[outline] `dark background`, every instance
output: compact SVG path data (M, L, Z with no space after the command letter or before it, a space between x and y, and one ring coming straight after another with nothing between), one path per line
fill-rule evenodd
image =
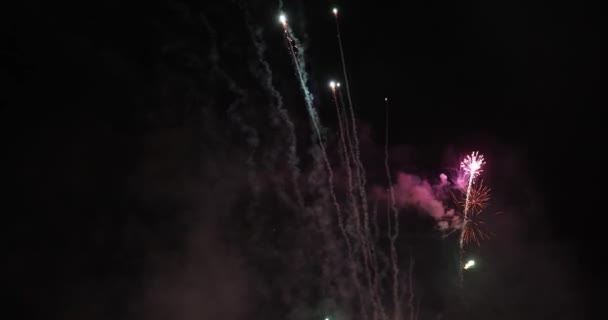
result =
M251 199L242 193L251 172L245 161L252 145L224 111L236 97L213 73L215 41L221 66L250 95L250 103L238 111L260 131L260 145L271 151L274 132L261 117L263 94L248 65L255 57L242 10L233 3L163 1L137 5L119 2L43 3L27 2L8 18L9 39L2 79L7 84L2 111L6 182L5 229L8 245L6 284L24 316L42 315L61 318L150 318L149 312L160 318L283 318L294 311L288 299L276 301L270 283L303 283L306 276L274 264L285 259L280 243L312 249L319 243L290 240L298 233L296 220L255 213L279 211L272 200L258 200L256 210L249 210ZM477 148L488 156L487 177L509 218L499 219L495 228L505 228L480 254L489 267L472 278L473 317L582 319L593 314L592 304L602 296L592 290L600 282L603 241L603 122L591 103L599 97L600 38L590 9L579 5L535 1L465 2L443 1L402 2L376 1L343 4L339 11L355 108L364 130L366 153L372 183L383 183L380 152L384 141L384 96L390 99L390 139L393 169L434 177L446 166L454 166L461 155ZM306 44L312 91L325 124L335 129L332 105L326 86L330 78L342 78L330 2L291 1L284 4L291 25ZM278 3L249 2L252 24L262 27L275 82L298 129L298 136L308 136L307 121L277 20ZM434 272L420 270L421 295L429 318L447 312L451 295L434 282ZM260 186L270 180L271 170L258 158ZM437 244L422 244L419 251L429 251ZM419 257L433 265L432 255Z

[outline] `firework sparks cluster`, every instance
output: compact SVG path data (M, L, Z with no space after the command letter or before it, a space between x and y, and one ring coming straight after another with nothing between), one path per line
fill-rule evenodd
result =
M483 226L486 222L479 220L480 213L481 215L489 203L490 199L490 188L481 182L472 186L469 195L468 204L466 200L461 198L456 200L460 207L469 209L465 212L468 214L464 217L463 230L463 238L464 244L468 244L475 243L479 245L482 240L488 239L489 235L484 229Z

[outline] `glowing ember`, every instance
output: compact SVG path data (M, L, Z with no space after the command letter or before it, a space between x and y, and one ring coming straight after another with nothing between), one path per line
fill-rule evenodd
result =
M475 261L473 260L469 260L464 266L465 271L467 269L468 269L472 268L475 264Z

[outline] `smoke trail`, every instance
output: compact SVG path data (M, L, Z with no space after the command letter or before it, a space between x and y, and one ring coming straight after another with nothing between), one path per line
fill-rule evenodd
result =
M227 110L227 113L233 122L238 125L240 129L246 137L246 141L251 149L250 155L246 161L248 168L248 179L254 195L254 200L250 206L250 209L256 206L258 201L257 197L259 189L256 180L256 172L255 163L253 160L253 156L259 145L259 136L256 129L247 125L240 115L236 110L237 106L244 104L247 100L247 95L245 91L237 85L237 84L221 67L219 63L220 57L217 44L217 34L207 18L203 13L202 16L202 21L208 32L211 40L210 57L213 63L211 70L226 82L228 89L238 97L235 101L230 104Z
M206 17L202 14L202 20L208 30L211 40L210 56L211 56L213 63L212 70L226 82L230 91L239 97L231 104L227 110L227 112L236 124L237 123L240 127L241 131L247 135L247 142L252 148L252 155L259 144L259 135L255 129L245 123L240 115L235 112L236 108L239 104L244 104L247 100L247 95L245 91L237 85L235 81L223 70L219 64L219 54L217 44L217 34ZM251 162L251 156L249 160Z
M291 51L301 88L303 91L308 112L314 130L315 130L322 157L328 173L328 179L330 194L336 210L337 214L341 220L341 209L335 193L333 178L334 180L333 172L326 151L320 129L320 123L313 105L314 99L307 86L307 73L301 68L305 66L304 61L303 49L299 41L295 36L289 26L284 23L283 24L287 41ZM300 56L295 55L291 41L293 41L298 48Z
M410 311L410 319L416 319L415 313L415 309L413 305L413 304L415 297L413 287L413 274L415 262L410 248L409 274L408 275L409 279L408 283L409 287L409 297L408 304Z
M365 175L359 169L362 165L355 152L355 148L352 141L351 136L357 133L351 132L352 122L349 118L348 110L340 87L338 87L338 93L341 116L345 133L347 149L349 150L350 161L355 168L349 168L351 172L352 181L357 180L357 185L358 195L354 191L354 186L350 192L352 201L357 205L354 211L355 225L362 250L362 256L364 267L366 271L365 275L368 277L370 288L373 292L370 294L375 301L374 309L379 317L386 320L386 317L381 300L380 291L381 279L383 278L378 261L378 255L383 253L381 251L377 251L374 242L374 237L369 226L369 220L378 218L368 215L368 206L365 189L361 187L361 174ZM377 227L377 220L373 220L374 227ZM364 216L362 216L358 208L360 206ZM363 219L363 225L360 223Z
M320 121L317 113L314 107L314 98L308 87L308 75L305 68L306 66L304 56L304 47L288 25L285 29L289 39L293 41L293 45L290 44L291 51L300 83L304 96L308 112L315 131L323 152L325 152L325 149L323 145L323 136L321 130ZM293 50L294 45L296 47L297 53Z
M346 169L347 173L347 180L349 192L352 195L354 195L352 183L352 174L350 166L350 161L348 153L348 149L346 144L342 119L339 104L335 92L335 88L332 88L332 92L337 114L339 126L341 143L342 143L344 165ZM349 237L346 231L342 217L340 214L339 221L339 226L344 237L346 241L347 247L351 256L353 255L352 248ZM355 211L357 210L356 203L353 199L353 197L349 197L349 201L351 205L352 210Z
M343 47L342 43L338 17L337 13L334 14L335 17L337 36L344 77L346 88L348 103L350 109L351 115L352 125L354 144L356 156L355 160L358 166L359 174L359 181L363 190L362 195L361 195L365 204L367 203L364 190L366 182L365 174L365 170L360 159L360 151L358 138L353 106L348 77Z
M365 239L366 235L362 234L360 224L360 215L356 195L354 191L351 163L352 145L346 143L346 136L348 133L348 126L346 131L344 128L346 124L344 122L341 109L336 95L335 86L332 89L332 94L336 108L338 120L344 159L344 165L347 171L348 189L349 195L348 199L355 217L355 225L357 229L357 234L359 238L359 244L364 248L363 255L364 263L369 260L365 254L368 250L365 243L369 243L369 239ZM369 272L369 267L371 267L374 271L374 277L368 277L368 284L373 292L369 292L373 300L379 300L377 297L378 286L380 282L377 270L377 262L369 266L365 265L367 275ZM375 220L376 231L378 231L377 219ZM371 256L375 257L375 253L373 251ZM370 260L373 262L376 260Z
M325 280L323 282L332 297L339 296L335 293L340 290L340 283L336 283L341 275L340 264L345 259L340 259L341 253L335 240L340 235L336 235L331 225L332 223L331 215L327 215L327 204L331 202L329 199L330 195L325 191L328 186L326 184L327 175L324 164L320 151L316 150L312 152L314 164L312 170L308 176L308 184L311 188L310 190L315 193L314 199L318 200L313 203L307 210L312 213L316 225L322 237L323 247L321 251L322 258L321 266L322 274ZM346 257L350 260L350 252L353 250L347 246ZM360 290L358 282L353 282L355 290ZM320 148L317 144L313 148ZM341 221L341 216L338 216L338 220ZM347 268L353 264L347 264ZM339 287L332 286L332 284L336 285ZM346 235L342 232L342 236Z
M349 83L346 66L343 48L341 37L337 12L335 14L334 13L336 25L337 35L340 52L342 65L347 94L349 104L352 110L352 99L350 94Z
M300 42L288 25L286 24L286 20L282 20L285 39L294 65L297 78L304 96L306 107L314 134L313 139L318 141L318 147L321 152L313 150L312 154L315 162L314 168L320 168L319 163L323 162L327 170L327 180L329 184L330 197L336 210L336 213L342 236L345 240L347 248L347 254L349 263L348 268L352 278L352 282L359 298L359 305L363 307L364 303L361 292L361 287L357 274L356 264L354 262L352 245L348 236L346 228L344 226L342 212L335 191L333 180L333 172L324 145L320 122L317 114L313 106L314 99L307 86L308 76L305 69L304 50ZM331 236L327 234L326 220L322 210L314 210L320 208L316 207L312 209L316 216L319 229L326 240ZM323 177L314 177L310 176L312 184L317 184ZM327 194L322 192L321 196L326 200ZM279 4L280 10L284 6L280 0ZM294 51L295 45L299 52Z
M347 173L348 184L350 193L352 194L352 174L350 166L349 151L346 144L346 140L344 127L343 122L342 115L339 104L336 94L335 88L332 87L332 94L336 110L340 134L340 139L342 146L343 153L344 159L343 158L344 163Z
M374 231L373 237L375 242L377 242L379 240L380 234L380 230L378 222L378 200L376 200L375 202L374 200L374 205L372 211L372 215Z
M299 165L299 160L296 149L297 141L294 125L289 116L287 110L283 108L283 100L280 94L273 84L273 75L270 67L268 63L264 58L265 46L263 42L260 30L254 30L249 12L243 5L243 10L245 13L245 20L250 33L251 39L256 49L257 61L261 67L261 73L256 72L255 74L270 94L274 100L274 113L278 115L283 122L287 131L287 135L288 151L287 158L291 173L292 183L298 204L300 208L304 208L304 203L302 194L299 185L300 172Z
M237 106L245 104L247 100L247 96L244 90L243 90L226 74L224 70L218 67L216 70L217 74L221 76L227 82L229 89L240 97L230 104L227 111L230 117L236 124L240 126L241 131L247 136L247 141L251 149L250 155L246 162L250 169L248 175L254 189L254 193L258 189L255 182L256 180L255 164L253 160L254 153L259 145L259 137L257 131L252 127L246 124L236 110Z
M385 168L388 180L390 200L390 206L394 214L394 224L395 230L390 230L390 215L387 214L389 222L389 231L388 229L390 244L390 253L393 276L393 289L392 287L393 300L395 311L395 319L400 319L401 311L398 294L399 290L398 286L399 282L398 279L399 275L398 264L397 266L398 257L395 245L399 232L399 224L398 211L395 205L395 198L391 174L389 164L388 142L389 136L389 110L388 99L385 97L385 112L386 116L385 121Z
M330 195L339 221L343 219L341 207L339 203L335 192L333 171L327 155L321 130L320 121L313 105L314 99L307 86L308 78L305 68L304 49L301 43L287 24L283 23L286 38L294 64L300 85L303 92L308 113L319 145L321 156L325 164L327 170ZM362 317L365 318L365 305L358 276L354 256L350 253L354 252L351 247L348 251L350 266L351 276L358 294ZM369 274L369 267L367 264L366 250L364 245L365 267L368 282L368 286L372 288ZM341 233L347 244L350 243L346 229ZM377 305L376 299L372 297L373 305ZM294 44L299 52L297 53L293 50ZM363 239L362 243L366 243Z
M370 217L367 199L365 169L361 160L355 116L347 82L347 92L349 100L349 105L347 110L340 90L340 98L344 107L344 118L334 91L334 100L340 128L342 149L348 178L350 196L349 200L353 211L353 219L355 231L355 243L360 251L355 259L352 249L348 250L351 274L358 292L361 316L364 320L370 316L374 319L386 319L386 316L380 293L381 277L378 265L378 255L373 238L370 226L370 218L374 219L373 227L377 230L377 224L376 215ZM338 217L338 221L342 234L348 247L351 239L344 227L340 205L335 194L332 169L326 152L319 118L313 106L314 99L308 88L308 76L304 56L304 48L283 17L282 19L286 42L292 58L298 80L303 93L311 123L317 139L322 159L327 167L330 192ZM396 249L392 249L391 256L391 264L396 284L392 285L398 290L398 273ZM367 296L369 300L363 299L363 294L359 280L357 266L362 266L362 275L367 283ZM394 246L398 232L398 225L395 232L390 226L388 234ZM341 42L340 42L342 62L345 70L344 56ZM356 180L358 195L353 186ZM400 307L396 297L395 302L396 308Z
M355 224L357 226L360 226L359 222L361 218L358 210L359 202L358 198L354 191L355 174L353 172L353 168L349 165L355 165L355 155L351 137L351 127L349 124L348 117L348 113L343 97L342 92L340 87L338 87L340 109L342 114L339 118L343 120L342 125L345 133L346 143L346 148L347 152L346 157L350 157L348 162L349 166L348 165L347 169L350 173L349 186L349 194L351 195L350 200L353 204L353 209ZM358 227L358 235L360 235L360 228Z
M374 269L376 254L375 256L373 246L365 239L369 239L370 234L368 206L365 187L366 183L365 170L361 160L359 144L353 106L352 101L346 67L338 19L337 12L334 12L335 17L338 42L339 45L343 71L350 111L354 144L354 155L353 160L355 164L359 189L359 195L361 199L361 206L363 214L363 230L364 234L362 244L364 248L364 262L367 272L369 272L370 264L372 269ZM374 272L377 278L377 267Z
M357 134L351 132L352 122L345 120L344 127L346 132L347 144L354 168L352 176L353 180L357 180L358 197L353 191L351 195L353 202L357 203L357 208L360 206L363 213L363 218L358 209L353 210L354 216L356 232L359 237L360 246L362 247L361 253L363 261L364 273L371 291L370 294L374 302L374 309L384 320L385 316L380 297L378 292L381 278L377 260L377 253L372 241L373 237L369 228L369 217L367 209L368 207L364 190L361 189L361 174L358 158L355 152L355 148L352 142L351 135ZM342 91L338 87L338 91L343 112L343 119L349 119L349 115L343 98ZM363 219L363 227L361 222Z
M351 125L349 124L348 117L348 112L343 96L342 91L340 87L338 87L338 92L339 100L341 107L342 114L341 119L345 119L343 125L345 129L346 136L346 140L349 151L352 158L354 160L355 156L353 144L351 136Z

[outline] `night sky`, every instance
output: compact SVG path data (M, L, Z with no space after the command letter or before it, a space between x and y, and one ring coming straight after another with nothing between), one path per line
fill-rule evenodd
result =
M67 3L31 1L21 4L17 13L8 18L9 46L3 50L5 91L2 110L5 168L4 233L10 248L5 258L5 288L23 318L96 319L360 319L356 302L340 303L353 295L344 246L328 192L327 178L283 34L278 1L200 1L191 3L168 0L137 5L116 1ZM466 272L466 291L458 289L458 236L443 237L432 214L422 202L399 207L400 232L397 248L402 276L407 276L411 261L419 319L590 319L603 292L595 289L603 278L604 184L602 156L604 151L602 109L591 107L600 95L599 47L602 40L590 8L547 1L401 1L345 2L284 0L283 9L304 48L310 89L323 126L338 196L345 206L345 170L340 160L338 125L328 81L344 81L331 7L340 7L340 21L370 207L377 208L381 228L385 228L387 178L384 169L386 96L389 100L389 152L393 183L415 182L438 186L442 172L453 182L461 159L476 149L487 157L482 178L493 191L485 222L493 237L466 250L479 266ZM263 46L263 59L270 66L272 80L294 129L304 209L297 203L288 149L290 130L277 112L254 41ZM377 248L388 249L387 241L380 239ZM381 298L392 309L389 293Z

